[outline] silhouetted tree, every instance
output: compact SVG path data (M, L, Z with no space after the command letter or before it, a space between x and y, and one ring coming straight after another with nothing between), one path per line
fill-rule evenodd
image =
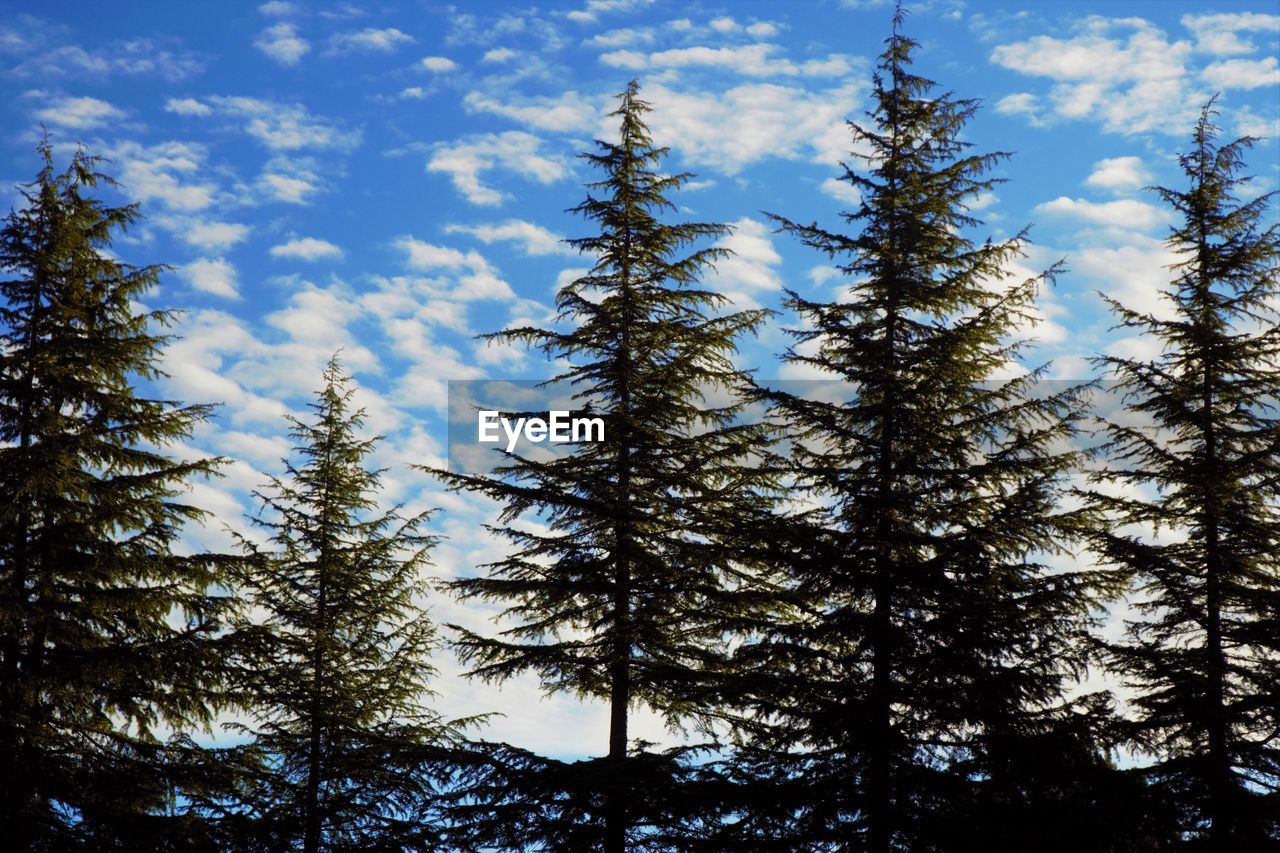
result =
M1072 446L1082 405L1082 388L1039 385L1043 369L997 381L1025 348L1037 291L1058 268L1018 281L1012 264L1025 254L1026 232L1002 241L976 243L967 236L981 222L968 214L972 202L998 182L987 174L1007 153L973 154L959 136L978 104L943 92L909 70L915 42L901 33L901 8L875 72L869 125L850 124L861 164L843 173L862 200L843 218L859 230L846 234L773 216L780 228L834 261L850 285L837 301L814 301L790 292L787 303L806 323L785 359L829 375L845 394L768 391L791 442L797 488L821 506L795 519L791 550L792 590L806 609L738 652L743 727L751 736L730 767L741 783L757 790L731 831L748 841L855 850L1020 849L1033 823L1036 779L1027 775L1024 754L1061 745L1066 754L1090 753L1093 721L1104 719L1105 699L1091 696L1072 706L1064 696L1086 662L1088 631L1103 575L1050 565L1052 556L1069 554L1082 517L1060 503L1068 475L1081 459Z
M737 424L745 378L734 366L735 340L761 323L766 311L721 312L725 297L696 286L700 274L726 250L690 245L728 232L723 224L665 223L658 218L673 207L667 196L692 176L658 171L667 149L654 147L643 119L648 109L634 81L620 97L618 142L598 142L599 152L581 155L604 175L574 211L600 226L599 234L568 241L596 261L592 271L563 288L556 299L565 329L513 328L488 336L493 341L531 344L567 364L555 381L575 384L580 405L606 420L606 441L582 444L551 462L511 457L493 478L437 471L452 487L486 494L504 506L497 533L514 544L514 554L487 567L487 574L451 584L461 598L501 601L514 625L495 638L460 629L456 646L474 676L499 682L525 672L537 673L545 690L603 699L611 706L607 755L578 763L555 762L506 746L493 751L493 773L473 789L472 826L503 847L622 850L628 846L670 849L675 818L688 808L686 747L660 752L630 738L630 709L641 704L660 712L673 725L696 725L708 716L705 690L718 671L734 621L745 617L755 596L745 539L756 535L751 520L763 498L755 489L761 476L748 457L762 449L759 427ZM514 523L526 513L547 527L539 533Z
M434 537L421 532L427 513L405 519L394 509L383 511L378 506L379 472L366 466L378 439L359 436L364 411L351 409L352 390L336 359L328 364L308 422L290 418L298 462L286 462L286 477L273 479L260 496L264 509L254 520L269 536L266 546L246 544L252 557L238 587L253 619L238 626L247 651L234 684L248 698L252 722L232 726L255 738L238 762L249 771L241 803L231 803L222 815L237 847L284 850L421 849L439 846L443 826L435 795L452 781L463 722L448 722L424 705L436 630L423 611L424 567Z
M1166 242L1178 257L1171 289L1161 294L1172 311L1147 313L1107 299L1122 324L1161 343L1162 353L1151 359L1104 357L1099 362L1114 371L1126 413L1108 423L1110 465L1097 476L1109 488L1093 496L1111 522L1095 538L1098 554L1134 583L1136 612L1124 639L1108 645L1111 666L1134 688L1132 740L1157 760L1141 772L1179 805L1193 848L1236 851L1274 849L1280 841L1280 505L1280 419L1280 330L1276 326L1280 226L1266 218L1273 192L1241 202L1237 194L1249 179L1237 176L1253 137L1219 145L1213 100L1202 110L1190 152L1179 157L1187 189L1154 188L1179 217Z
M114 182L98 170L101 160L78 149L65 172L55 170L48 138L37 147L44 167L22 191L26 205L8 214L0 238L0 496L0 832L8 849L62 849L80 842L98 848L154 849L194 842L195 827L175 827L163 809L172 804L169 762L184 741L161 742L163 731L208 726L220 691L221 666L216 637L229 601L213 593L219 574L216 557L174 553L182 526L205 515L183 499L189 479L214 473L217 460L178 461L165 454L165 446L187 437L211 409L144 397L135 384L156 378L165 336L153 331L171 324L174 312L145 310L138 304L156 283L162 266L131 267L111 254L111 239L140 218L136 205L111 207L91 193Z

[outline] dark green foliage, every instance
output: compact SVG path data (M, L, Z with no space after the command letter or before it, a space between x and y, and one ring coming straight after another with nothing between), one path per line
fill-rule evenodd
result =
M1280 359L1280 330L1276 329L1280 225L1266 220L1273 193L1242 201L1236 195L1249 179L1238 177L1251 137L1219 145L1210 101L1195 128L1192 151L1179 157L1188 188L1155 190L1179 217L1167 241L1178 257L1168 298L1173 316L1157 316L1107 300L1123 324L1162 343L1162 354L1149 360L1108 357L1098 361L1117 375L1127 417L1108 423L1110 465L1096 477L1112 487L1093 496L1111 522L1094 540L1101 559L1117 567L1135 586L1137 615L1123 640L1108 645L1110 664L1134 688L1132 741L1156 760L1144 773L1179 806L1193 848L1236 851L1269 849L1280 842L1280 504ZM1159 539L1143 531L1148 527L1165 533Z
M424 706L436 631L421 609L427 553L435 538L419 531L427 514L407 518L378 508L379 471L365 467L378 439L359 437L363 412L351 408L352 391L336 360L328 364L310 422L291 419L299 462L286 462L287 476L270 481L256 523L270 536L266 547L250 545L249 570L239 583L250 616L238 627L247 651L234 683L248 701L253 722L232 726L254 737L248 749L233 751L245 767L241 802L228 802L224 824L236 847L279 850L414 849L436 845L441 827L435 796L453 774L461 725L445 721Z
M788 303L806 322L785 360L819 368L850 390L848 403L822 395L769 393L792 439L796 486L822 506L793 520L790 554L793 599L802 605L798 618L780 623L740 651L742 724L751 736L735 760L747 796L737 842L766 841L822 849L1014 849L1036 818L1034 804L1048 802L1073 780L1054 779L1041 791L1021 758L1034 749L1043 761L1091 765L1089 728L1106 715L1102 696L1068 703L1063 696L1085 664L1099 575L1047 566L1049 556L1068 554L1082 518L1060 504L1066 478L1081 459L1071 447L1082 405L1082 388L1038 386L1042 370L1003 382L992 379L1025 348L1024 328L1034 322L1034 295L1058 270L1014 281L1009 264L1024 255L1026 235L976 244L965 235L979 223L966 206L997 182L986 173L1007 154L973 154L959 136L978 104L934 91L934 83L908 71L915 43L900 33L901 10L874 79L869 126L850 124L863 164L842 177L860 193L861 204L843 218L858 230L848 235L774 216L781 229L833 260L850 284L837 302L811 301L791 292Z
M489 336L495 341L528 343L571 364L556 380L576 384L580 405L606 419L606 442L582 444L570 455L544 463L514 457L494 479L436 472L455 488L484 493L504 505L497 533L515 545L513 555L487 567L487 575L457 581L452 587L462 598L503 602L512 627L496 638L460 630L456 647L474 675L497 682L527 671L537 674L545 690L605 699L612 709L607 756L574 766L507 751L495 757L495 776L475 791L493 806L486 821L479 806L471 813L500 843L512 848L669 847L662 835L689 763L681 750L659 753L628 738L629 709L640 703L660 712L674 726L698 726L712 712L703 698L722 663L726 634L752 611L754 597L746 539L756 534L752 519L763 500L753 489L761 477L748 456L765 445L759 428L735 425L745 378L732 364L736 338L753 330L766 314L759 310L721 313L724 297L696 286L699 277L725 250L690 245L727 233L726 226L700 223L666 224L658 217L674 208L667 196L691 176L658 172L665 150L653 146L642 118L648 110L634 81L619 98L620 141L598 143L599 151L582 157L604 175L575 211L599 226L599 234L569 242L595 260L593 271L562 289L557 302L565 331L517 327ZM535 513L546 529L535 533L515 521Z
M161 266L134 267L113 259L110 240L140 217L135 206L109 207L89 193L113 181L97 171L101 160L78 150L66 171L56 173L48 140L38 147L45 165L23 192L27 205L7 215L0 241L0 325L0 712L0 829L7 849L61 849L79 840L100 849L166 849L192 837L158 811L172 801L167 766L180 758L184 742L162 743L163 730L207 726L221 693L217 633L228 601L209 592L218 577L218 560L209 556L180 556L173 551L182 526L204 516L182 499L188 479L214 472L216 460L175 461L164 454L165 446L188 436L210 409L141 397L133 383L154 378L165 337L151 330L171 323L172 312L141 310L137 304L156 283Z

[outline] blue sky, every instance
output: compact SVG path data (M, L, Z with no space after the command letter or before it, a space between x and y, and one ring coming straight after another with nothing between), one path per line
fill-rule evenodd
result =
M434 527L450 538L435 554L440 576L463 573L499 552L478 529L490 508L440 491L404 465L444 462L445 380L545 376L548 364L517 349L484 347L473 335L513 323L550 321L556 286L588 265L557 240L587 232L569 213L594 175L574 155L614 132L605 114L631 77L640 78L656 141L671 147L670 168L698 173L676 200L687 217L735 225L725 244L737 252L708 281L743 305L778 307L784 286L812 297L833 297L842 286L820 257L771 230L762 211L833 225L853 201L835 177L852 141L843 121L866 110L871 67L888 32L892 6L884 0L797 3L601 0L531 6L506 3L124 3L93 13L82 2L0 3L0 190L6 210L38 166L33 149L43 121L64 156L75 140L110 158L124 198L141 202L147 220L114 247L127 261L174 265L147 304L186 310L161 390L180 400L226 404L185 451L230 458L225 479L195 486L197 499L239 530L254 489L289 450L282 415L301 412L328 356L340 346L382 445L388 500L444 508ZM1065 257L1069 271L1042 300L1034 362L1052 359L1059 377L1087 376L1087 356L1102 352L1150 354L1153 342L1111 331L1098 290L1159 313L1168 214L1142 186L1181 183L1176 161L1202 102L1219 91L1223 134L1269 136L1249 157L1257 193L1280 187L1280 16L1275 2L921 0L911 5L906 32L921 43L915 69L959 95L984 101L965 134L980 149L1014 152L996 173L1008 180L976 206L997 239L1032 223L1035 246L1016 272L1030 275ZM455 662L441 653L440 704L448 712L516 710L488 734L564 755L603 741L604 706L539 698L535 682L518 681L501 690L458 680ZM743 348L742 361L764 376L791 375L774 360L786 343L784 317ZM492 612L436 600L435 617L479 626ZM224 531L191 531L189 546L227 547ZM658 738L661 726L648 719L638 734Z

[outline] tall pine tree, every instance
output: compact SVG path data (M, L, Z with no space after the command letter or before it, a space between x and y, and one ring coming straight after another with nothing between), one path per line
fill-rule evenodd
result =
M65 171L56 171L48 138L38 148L44 168L23 190L25 205L7 215L0 238L0 324L0 717L0 830L9 849L62 849L79 841L100 849L160 847L164 807L170 803L167 745L159 739L163 730L208 725L222 670L215 637L228 601L210 592L219 574L215 558L180 555L173 549L182 526L204 516L182 497L189 479L214 472L215 460L177 461L166 455L164 446L184 438L209 414L208 406L185 406L140 395L135 383L156 378L165 336L153 330L171 324L173 312L141 310L138 303L155 284L162 266L133 267L114 258L110 240L140 217L136 206L110 207L91 193L114 182L99 171L100 159L78 150Z
M1280 226L1267 214L1275 192L1241 201L1243 157L1256 140L1246 137L1219 145L1212 100L1201 113L1190 151L1179 158L1188 183L1185 189L1155 188L1179 218L1166 241L1177 257L1171 289L1162 294L1173 308L1171 316L1159 316L1107 300L1123 325L1162 343L1161 355L1145 360L1106 356L1099 363L1113 371L1128 414L1108 424L1110 463L1098 478L1112 487L1094 497L1112 522L1095 539L1101 558L1119 568L1135 585L1137 613L1123 640L1109 645L1111 664L1134 688L1132 740L1157 758L1143 773L1180 805L1184 830L1200 849L1241 851L1271 849L1280 841L1280 485L1280 351L1278 263L1280 259ZM1131 525L1173 533L1159 538L1133 532Z
M1095 579L1087 573L1054 569L1045 560L1069 552L1080 518L1058 503L1078 454L1068 449L1080 417L1082 389L1038 386L1044 368L1011 380L994 380L1024 350L1037 292L1058 269L1018 281L1009 266L1025 254L1025 232L1001 241L974 242L968 235L981 223L967 212L974 201L998 182L987 174L1007 153L974 154L960 137L978 102L953 97L910 70L915 42L901 33L901 8L875 74L868 125L850 124L861 163L843 173L862 201L843 218L858 230L847 234L774 216L780 228L837 263L849 286L837 301L815 301L790 292L788 304L806 323L785 358L843 381L850 394L845 402L824 394L768 392L791 440L796 486L822 507L794 521L791 595L803 603L803 616L780 624L740 650L742 724L749 737L731 767L759 792L731 828L744 844L753 841L856 850L1050 849L1072 820L1061 805L1071 780L1036 781L1034 764L1081 765L1083 774L1107 775L1083 722L1063 697L1085 663Z
M606 700L610 709L608 742L601 758L567 765L508 748L497 759L507 772L477 787L474 827L505 848L622 850L630 845L669 849L674 816L686 808L681 749L658 752L632 739L631 710L641 704L658 711L674 726L696 723L706 715L701 693L720 666L726 634L749 607L753 587L745 538L753 534L759 475L748 459L762 440L758 427L737 424L745 378L734 366L735 341L763 320L763 310L723 312L726 298L697 286L698 278L725 250L690 245L728 233L722 224L665 223L659 217L674 207L667 197L691 176L659 172L666 149L653 146L644 119L648 108L633 80L612 115L620 122L619 138L582 157L603 175L575 211L599 226L599 234L568 241L596 261L593 269L558 293L562 329L515 328L488 336L494 341L527 343L570 365L554 380L576 385L579 404L606 419L606 442L579 444L572 453L547 463L513 456L496 477L437 472L455 488L483 493L505 506L496 532L514 544L512 555L487 567L487 574L453 583L461 598L501 601L514 625L496 638L461 630L456 646L475 676L499 682L521 673L535 672L546 690ZM538 534L514 522L524 514L536 515L547 530Z
M378 509L379 471L367 467L378 438L360 437L364 411L352 409L352 390L336 359L328 364L308 422L290 418L298 462L286 462L286 478L272 478L255 521L268 535L267 546L252 546L239 589L254 619L238 626L247 654L233 683L248 698L251 722L233 727L254 737L241 766L262 762L243 784L244 797L221 810L233 845L249 849L352 850L436 849L441 843L443 824L437 797L455 773L463 722L448 722L424 705L434 670L429 661L436 634L419 598L426 590L423 572L434 537L420 531L428 515L402 518L396 509Z

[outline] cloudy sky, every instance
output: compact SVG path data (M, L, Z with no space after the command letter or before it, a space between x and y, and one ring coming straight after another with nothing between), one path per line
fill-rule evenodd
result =
M449 538L434 555L440 576L464 573L498 553L477 525L492 518L488 507L440 491L404 465L444 463L445 380L545 376L549 368L537 355L479 344L473 336L514 323L549 321L556 288L586 266L559 239L586 233L569 213L594 175L575 155L615 132L606 115L617 92L639 77L657 142L671 147L670 168L697 173L676 200L686 216L734 224L733 256L711 281L741 305L778 306L784 286L816 299L835 295L842 285L821 258L770 230L762 211L833 225L854 200L836 177L852 143L844 122L867 109L870 70L890 26L889 0L774 3L689 0L594 0L526 7L511 3L117 3L97 14L80 1L48 0L40 4L0 2L0 193L6 210L39 166L33 149L43 123L64 159L74 141L110 158L124 198L141 202L146 221L115 246L129 262L173 265L148 304L186 310L162 390L177 399L225 404L186 451L230 458L225 479L196 487L198 500L239 529L250 495L289 450L282 415L302 412L324 362L338 348L359 383L370 428L386 436L380 455L388 499L443 508L433 526ZM957 94L984 102L965 135L981 149L1014 152L997 174L1009 180L977 203L988 233L999 239L1031 224L1035 246L1019 270L1030 274L1064 257L1069 271L1042 300L1035 362L1052 360L1057 377L1087 376L1090 354L1151 352L1151 343L1112 331L1097 291L1158 311L1169 219L1145 185L1182 185L1176 161L1202 103L1219 91L1224 134L1266 136L1249 157L1257 193L1280 187L1280 21L1274 1L1074 0L918 0L906 29L921 44L916 69ZM487 734L565 756L605 742L606 709L561 699L542 701L532 680L495 688L464 682L448 653L440 653L439 705L447 712L509 711ZM765 376L790 375L774 361L786 343L784 318L743 349L742 360ZM482 625L490 612L436 599L435 618ZM191 533L190 546L226 547L228 538L217 528ZM637 734L657 738L661 728L651 720Z

